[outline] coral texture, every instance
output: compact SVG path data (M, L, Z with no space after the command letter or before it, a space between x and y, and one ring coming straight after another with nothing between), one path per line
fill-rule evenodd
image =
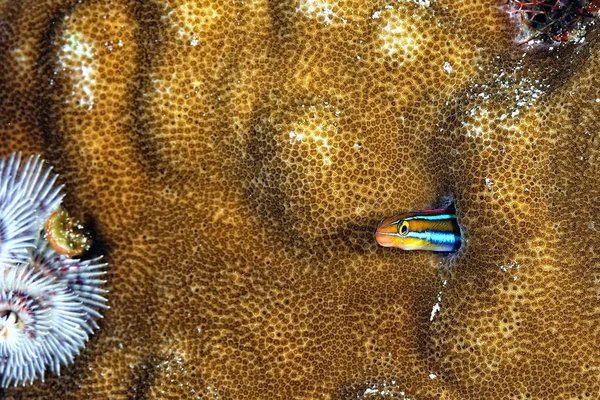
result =
M509 16L504 1L420 0L408 1L287 0L283 1L81 0L0 0L0 154L42 152L66 183L66 206L73 214L90 223L111 267L107 281L112 301L98 332L72 366L29 387L5 390L7 398L100 398L343 399L392 397L410 399L592 399L600 397L600 139L600 48L594 27L579 42L550 46L518 45L518 18ZM465 242L458 253L449 257L377 247L373 234L379 218L399 212L432 207L452 197Z

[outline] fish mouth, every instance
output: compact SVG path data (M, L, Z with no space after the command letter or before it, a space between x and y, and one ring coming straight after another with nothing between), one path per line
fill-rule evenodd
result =
M379 222L376 229L375 234L375 238L378 244L384 247L392 247L397 246L397 240L399 237L397 225L398 226L399 219L395 217L383 217Z
M385 247L399 247L397 246L396 241L397 235L386 233L376 232L375 237L376 240L379 245Z

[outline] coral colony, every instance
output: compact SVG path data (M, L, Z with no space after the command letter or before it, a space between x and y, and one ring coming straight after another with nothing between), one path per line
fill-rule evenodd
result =
M31 156L22 163L20 154L14 154L0 161L0 378L2 387L33 382L37 378L43 379L47 368L59 376L61 367L71 363L94 330L98 328L97 321L101 317L100 310L107 308L106 290L101 288L104 283L105 263L101 263L99 258L83 261L76 257L89 248L90 242L77 221L71 218L61 206L63 197L62 186L56 184L57 177L39 156Z

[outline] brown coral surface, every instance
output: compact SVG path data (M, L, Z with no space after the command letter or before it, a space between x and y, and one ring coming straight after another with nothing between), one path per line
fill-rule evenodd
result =
M66 186L68 209L94 229L97 250L106 253L109 265L110 307L100 329L74 364L32 386L5 390L6 398L96 398L347 399L362 398L449 399L590 399L600 398L600 121L600 48L593 28L580 44L564 44L557 48L517 46L518 31L500 1L425 0L401 1L296 0L279 1L87 0L0 0L0 144L3 156L13 151L40 152L55 166ZM431 207L448 198L454 199L465 242L453 256L379 248L372 237L378 218L401 211Z

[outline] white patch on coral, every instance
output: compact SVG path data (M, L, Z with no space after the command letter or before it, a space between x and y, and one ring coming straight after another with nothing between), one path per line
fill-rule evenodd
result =
M488 138L490 133L485 127L487 127L486 124L490 115L489 111L487 109L476 106L466 111L465 114L468 116L465 118L466 122L462 122L462 125L466 130L465 136L469 138L474 138L478 137L483 138Z
M449 62L445 61L443 65L443 69L446 73L450 74L452 71L452 66Z
M305 110L304 118L297 122L294 127L288 134L290 145L305 143L312 147L314 146L320 156L320 162L326 165L332 165L331 159L335 151L334 146L331 142L338 133L338 128L336 122L327 118L319 120L323 121L317 124L307 123L313 119L316 114L321 114L315 106L311 105L309 106L304 106ZM330 107L326 102L325 104L326 109Z
M429 0L404 0L405 2L412 3L419 6L419 7L426 8L430 7L431 5L431 1Z
M389 382L385 382L377 384L371 384L364 390L362 394L362 398L397 398L400 400L415 400L411 397L408 397L404 391L397 392L397 383L394 379Z
M327 25L331 24L338 15L333 11L338 5L337 1L319 0L297 0L295 11L303 14L307 17L312 19L323 20L324 24Z
M380 48L384 55L396 59L401 65L407 62L414 60L424 41L424 38L421 32L417 27L416 21L420 18L417 14L413 14L411 18L405 18L397 13L386 10L386 17L381 18L383 22L379 31Z
M70 96L67 101L74 101L77 106L88 109L92 109L94 102L94 88L96 84L95 78L97 63L94 58L95 50L92 43L85 41L85 38L78 32L72 32L65 40L64 44L58 52L58 66L61 72L66 74L70 80L71 86Z
M11 50L11 52L14 60L24 69L25 69L27 65L31 65L31 61L29 57L27 57L26 52L20 47L16 47Z
M14 71L20 78L23 78L24 74L32 72L30 66L35 65L35 63L31 57L29 56L30 52L28 52L27 45L25 45L25 48L21 46L16 47L9 51L18 66Z
M505 121L500 126L508 131L508 137L517 134L520 130L518 123L515 119L521 115L521 109L527 110L536 105L545 94L549 86L548 80L533 80L523 74L527 72L525 65L521 59L514 68L507 70L502 69L498 73L494 73L492 77L488 82L493 82L493 84L486 83L482 84L475 83L472 87L469 95L470 99L483 101L484 105L486 101L495 101L499 90L503 91L503 95L508 96L511 102L510 112L504 113L495 119L498 121ZM473 116L478 108L483 107L480 105L467 112ZM486 116L490 113L486 112Z
M205 32L211 30L213 25L216 24L220 16L217 9L209 5L203 7L195 3L190 4L185 2L180 5L174 7L164 14L161 19L166 20L176 31L179 38L187 41L189 37L192 37L192 42L198 35L194 31ZM190 45L194 46L191 42Z
M321 161L327 165L332 165L331 154L332 145L330 144L325 132L328 128L323 124L319 124L315 130L303 133L297 133L293 131L290 131L290 142L291 144L305 141L311 144L316 145L317 149L321 156Z
M442 283L442 289L438 292L436 300L436 303L433 305L430 316L430 321L434 321L433 320L437 314L441 309L442 295L443 290L447 283L447 280L443 280Z
M512 277L513 281L517 281L518 277L517 273L520 268L519 262L511 260L506 265L502 264L498 266L503 272L512 273Z
M291 131L289 132L290 144L292 144L295 142L301 142L304 136L304 134L303 133L299 133L299 134L294 131Z
M440 311L441 307L439 302L433 305L430 316L430 321L434 321L433 320L439 311Z

